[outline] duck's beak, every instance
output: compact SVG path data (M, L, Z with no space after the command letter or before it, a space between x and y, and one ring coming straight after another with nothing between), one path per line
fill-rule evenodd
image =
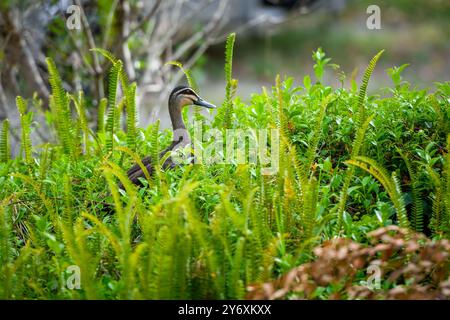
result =
M194 101L194 104L198 106L201 106L207 108L212 108L212 109L216 108L216 106L204 100L200 97L198 97L197 101Z

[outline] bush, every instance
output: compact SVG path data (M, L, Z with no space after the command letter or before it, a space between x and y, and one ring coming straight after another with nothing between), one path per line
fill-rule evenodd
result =
M450 280L449 276L450 264L450 243L447 239L434 242L417 233L410 237L408 231L400 229L396 226L390 226L373 231L368 234L371 239L371 246L362 245L348 239L341 238L328 241L314 249L315 258L313 262L306 263L290 271L280 279L249 288L248 299L278 299L282 298L335 299L450 299Z
M360 90L329 87L321 82L323 72L331 65L321 50L315 53L317 82L306 76L301 86L295 86L293 78L277 79L272 90L253 95L249 106L235 96L237 82L231 76L232 36L227 44L227 98L211 122L197 112L193 118L203 121L203 130L216 129L225 136L225 128L244 129L254 133L258 129L276 129L279 134L279 169L274 175L262 175L262 164L213 164L208 166L191 164L163 171L157 163L154 175L142 182L145 186L138 189L127 180L124 170L141 157L149 154L156 160L160 149L171 142L171 132L160 133L158 123L143 129L136 128L134 98L135 86L127 81L120 61L100 50L112 63L108 99L98 103L98 131L89 127L90 109L82 93L70 94L64 90L55 65L48 59L52 92L49 111L28 108L27 100L17 98L22 121L22 155L14 159L9 156L8 124L4 124L0 142L0 297L7 299L27 298L106 299L244 298L249 285L270 281L313 259L313 247L338 236L346 237L363 247L371 231L397 224L407 228L408 237L416 239L411 229L424 232L435 239L448 238L450 214L449 117L449 83L438 84L434 93L413 89L397 75L395 87L387 89L388 96L366 96L366 87L379 54L370 63ZM32 146L30 137L36 124L32 120L34 112L41 113L56 138L44 146ZM372 297L366 292L349 292L344 297ZM216 141L209 139L203 142L203 148L209 148ZM442 242L435 242L443 254L448 251ZM124 96L120 97L116 92L121 85ZM117 189L118 180L127 191ZM194 129L190 121L188 127L192 136ZM125 115L126 130L120 125ZM76 289L78 271L80 288ZM424 248L433 246L429 240Z

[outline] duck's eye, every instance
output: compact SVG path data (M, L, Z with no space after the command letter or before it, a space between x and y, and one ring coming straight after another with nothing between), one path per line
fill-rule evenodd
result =
M191 90L187 90L183 92L183 94L190 95L194 95L194 94Z

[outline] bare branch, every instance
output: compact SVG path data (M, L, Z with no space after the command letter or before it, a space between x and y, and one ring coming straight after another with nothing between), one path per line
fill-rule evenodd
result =
M111 6L109 11L107 21L105 26L104 35L102 43L102 48L106 48L106 47L108 43L112 27L112 23L114 19L114 14L118 4L119 0L114 0L114 1Z
M120 50L121 54L120 55L124 63L125 70L130 80L134 82L135 76L135 72L134 70L132 57L126 40L125 39L129 33L130 25L130 6L128 0L120 0L120 4L122 16L120 20L121 22L121 36L122 38L120 42Z
M208 48L211 44L210 41L205 41L201 46L197 48L195 52L191 57L185 64L184 62L184 68L186 69L190 69L194 64L203 54ZM168 86L169 87L173 87L177 84L178 84L181 79L184 75L184 73L180 70L179 69Z
M7 106L8 104L7 100L3 87L1 80L1 72L0 74L0 119L2 120L9 117L8 114L8 110Z
M49 92L42 77L40 73L34 57L25 38L26 37L21 36L21 33L19 13L15 10L11 10L3 13L3 17L7 28L11 32L13 40L14 40L25 61L26 66L28 70L26 74L34 85L39 94L44 98L48 98Z
M75 0L75 3L80 7L81 15L81 20L83 25L83 29L87 38L88 44L90 49L96 48L96 46L92 31L91 29L85 13L80 0ZM97 54L94 52L92 52L92 56L94 63L94 69L96 73L101 73L102 71L100 67L99 60Z
M95 75L95 72L93 68L86 57L86 56L83 52L81 47L78 43L73 34L70 30L68 33L71 41L76 50L75 52L76 52L79 57L82 62L83 60L84 65L87 67L89 74L94 75Z
M102 72L103 72L98 59L97 52L91 52L94 64L94 69L96 77L96 81L97 97L100 101L104 94L103 85ZM81 16L81 20L83 25L83 29L87 39L89 48L91 49L96 48L96 46L92 31L80 0L75 0L76 5L80 6Z
M210 35L214 31L216 30L222 20L223 20L225 11L229 2L228 0L222 0L219 4L218 8L216 12L208 24L200 31L196 33L182 44L174 54L169 60L177 60L179 59L196 44L201 40Z
M130 30L124 38L124 41L127 41L132 35L143 27L146 22L150 20L154 16L158 9L160 5L162 0L156 0L154 4L147 15L133 28Z

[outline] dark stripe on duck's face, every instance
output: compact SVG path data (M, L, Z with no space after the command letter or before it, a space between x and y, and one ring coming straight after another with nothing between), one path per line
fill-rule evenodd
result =
M188 88L183 88L181 89L174 94L175 96L182 95L189 96L193 96L197 98L198 98L198 96L192 89Z
M178 97L181 97L181 103L183 106L191 104L204 107L207 108L217 108L212 104L204 100L196 93L192 89L188 88L184 88L182 89L181 89L175 93Z

